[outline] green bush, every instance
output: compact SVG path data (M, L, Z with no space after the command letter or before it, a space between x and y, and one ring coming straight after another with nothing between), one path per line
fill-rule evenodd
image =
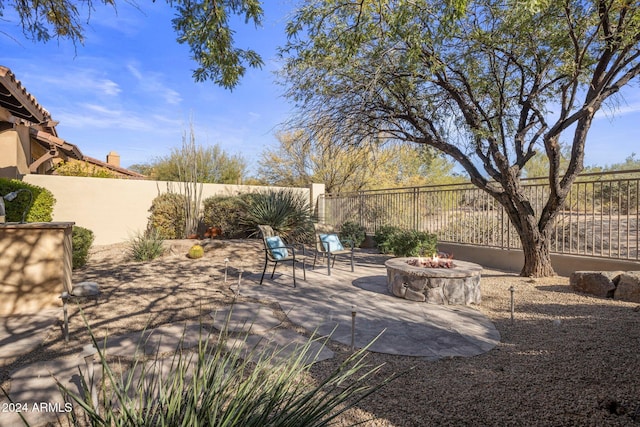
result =
M129 245L129 253L132 259L136 261L147 261L152 260L160 256L164 253L163 239L158 231L151 229L143 233L139 233L130 240Z
M400 233L395 233L391 239L391 250L394 255L399 257L420 256L429 256L437 252L437 238L435 234L411 230L404 230Z
M226 325L217 335L210 336L203 330L194 351L179 351L163 359L157 354L151 360L136 358L126 366L127 370L122 374L122 361L108 358L94 334L88 329L95 348L97 348L102 380L93 386L86 381L80 382L79 389L56 381L64 398L75 403L67 416L70 425L79 425L78 420L86 420L86 425L101 426L210 426L214 427L235 426L255 427L272 426L294 426L317 427L335 425L340 416L402 374L396 374L390 377L379 377L381 365L371 366L365 362L368 346L352 354L321 378L310 382L312 363L306 363L306 356L313 355L312 345L319 338L312 338L289 355L255 346L245 355L240 344L229 346L227 338L229 331ZM142 349L146 342L140 341L137 345Z
M399 227L391 226L381 226L376 232L373 238L377 246L381 253L385 254L392 253L391 246L392 240L395 235L403 231Z
M348 222L344 222L340 228L339 235L341 240L345 241L347 240L353 242L354 247L360 247L366 237L365 228L359 224L351 221L346 221Z
M313 227L308 199L304 194L288 189L272 190L250 194L242 203L245 213L241 222L250 229L256 236L259 232L258 225L269 225L282 237L289 243L313 241Z
M89 251L94 241L94 233L89 229L78 226L73 226L72 231L72 263L73 269L80 268L85 266L89 257Z
M161 239L173 239L184 238L186 224L185 209L185 205L186 199L184 195L173 193L163 193L155 198L152 202L151 208L149 210L151 213L148 224L148 229L156 232Z
M26 189L30 191L33 196L33 201L29 207L30 197L25 193L20 193L15 200L9 202L5 202L6 212L6 222L21 222L24 210L28 209L25 222L52 222L53 209L56 201L52 193L47 189L29 184L18 180L11 180L0 177L0 195L4 196L9 193L21 189Z
M437 252L437 235L425 232L410 230L405 230L392 226L383 226L375 234L374 239L379 248L382 253L390 253L396 256L402 257L415 256L429 256Z
M204 199L203 204L203 222L206 227L219 227L222 231L222 237L230 239L247 237L249 234L241 222L244 211L242 200L250 197L245 194L237 196L214 196Z

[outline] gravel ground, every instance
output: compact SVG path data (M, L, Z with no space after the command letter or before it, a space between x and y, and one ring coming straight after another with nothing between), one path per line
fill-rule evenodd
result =
M344 416L337 425L364 421L365 426L607 426L640 425L640 308L638 304L598 298L573 292L566 277L527 279L508 272L484 270L481 283L483 301L479 309L494 322L502 337L501 343L490 352L471 358L452 358L431 362L416 358L370 353L367 358L372 365L383 364L381 376L408 371ZM189 318L194 318L231 302L233 294L223 282L224 260L229 258L229 275L237 278L237 268L258 273L262 267L261 242L253 240L208 241L205 257L199 260L190 260L184 256L192 241L169 242L167 254L153 262L139 263L128 261L126 244L94 247L87 267L74 272L74 283L87 280L99 282L105 295L97 306L88 305L84 310L97 336L111 336ZM71 309L70 344L65 345L58 330L49 335L42 347L0 370L0 383L6 383L10 371L36 361L76 354L89 339L79 315ZM348 349L338 344L330 344L337 357L313 365L311 375L320 377L349 355ZM515 287L515 317L511 322L509 288ZM289 323L281 312L284 327L300 329ZM375 256L370 253L360 253L368 260Z

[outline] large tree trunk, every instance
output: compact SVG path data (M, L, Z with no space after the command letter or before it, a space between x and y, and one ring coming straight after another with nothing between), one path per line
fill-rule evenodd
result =
M521 234L521 240L524 257L524 264L519 275L526 277L543 277L554 276L555 272L552 266L547 237L538 231L532 232L529 230L524 230L524 235Z
M546 226L541 229L539 221L529 201L520 191L516 191L515 194L509 195L503 194L502 201L498 198L505 209L520 238L521 243L524 256L524 263L520 275L526 277L543 277L554 276L555 272L552 266L549 248L549 233L552 227Z

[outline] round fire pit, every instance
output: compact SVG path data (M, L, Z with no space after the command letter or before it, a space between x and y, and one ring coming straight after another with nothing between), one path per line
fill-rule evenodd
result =
M392 258L384 263L387 269L388 289L395 296L414 301L445 305L464 305L477 304L481 303L480 282L482 267L473 263L455 260L449 268L433 268L420 266L419 258Z

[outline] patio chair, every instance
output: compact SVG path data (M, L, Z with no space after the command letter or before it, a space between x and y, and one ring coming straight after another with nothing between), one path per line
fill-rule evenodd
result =
M291 262L293 270L293 281L294 289L296 286L296 275L295 268L297 262L301 262L303 271L303 279L306 280L306 276L305 263L306 259L305 250L303 245L297 245L301 250L302 254L296 252L296 245L289 245L284 242L281 237L276 234L271 226L267 225L258 225L261 233L264 245L265 257L265 262L260 283L262 284L268 263L273 263L274 265L271 275L272 280L278 263L287 262Z
M314 224L316 247L313 267L314 269L318 255L320 255L327 258L327 267L328 275L331 276L331 269L335 264L336 256L341 255L349 256L350 259L351 271L354 271L354 242L345 238L342 242L331 226L323 225L324 224ZM330 261L333 256L333 262Z

